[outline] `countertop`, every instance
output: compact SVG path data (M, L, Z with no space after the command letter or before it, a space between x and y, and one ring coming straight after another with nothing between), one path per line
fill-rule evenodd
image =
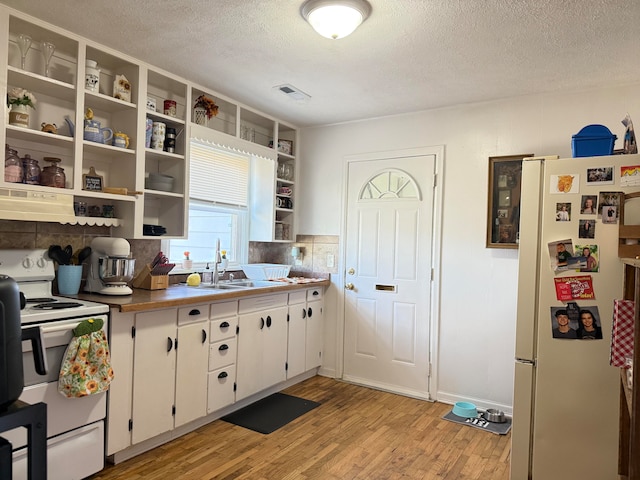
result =
M287 292L295 290L329 286L331 283L329 279L320 279L303 283L295 283L273 282L273 285L230 290L220 290L187 286L182 284L172 285L162 290L148 290L133 288L133 295L124 295L120 296L82 293L75 295L66 295L67 297L107 304L111 307L116 307L122 312L136 312L155 309L188 305L199 303L212 302L273 293Z

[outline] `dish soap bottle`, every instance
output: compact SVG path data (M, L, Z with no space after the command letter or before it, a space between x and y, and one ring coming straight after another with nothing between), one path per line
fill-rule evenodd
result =
M210 269L209 263L207 262L205 269L202 274L202 283L207 284L211 284L213 280L212 279L212 273Z

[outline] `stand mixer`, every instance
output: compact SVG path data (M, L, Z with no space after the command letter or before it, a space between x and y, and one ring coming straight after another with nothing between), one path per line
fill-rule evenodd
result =
M126 284L133 279L135 260L130 257L130 246L127 240L120 238L98 237L92 240L91 247L92 251L89 264L89 273L84 287L86 292L98 293L108 295L128 295L133 293L132 289Z

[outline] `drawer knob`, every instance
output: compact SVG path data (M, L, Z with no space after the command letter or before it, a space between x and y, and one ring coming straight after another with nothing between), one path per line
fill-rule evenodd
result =
M223 344L219 347L219 351L224 351L229 349L229 346L227 344Z
M228 376L227 372L221 372L218 376L219 379L222 379L227 377Z

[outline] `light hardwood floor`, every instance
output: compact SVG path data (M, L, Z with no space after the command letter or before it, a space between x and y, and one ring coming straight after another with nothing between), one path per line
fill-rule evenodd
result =
M218 420L156 449L114 466L110 466L90 478L94 480L202 480L207 479L242 480L323 480L460 479L509 480L510 435L498 435L441 419L450 409L450 405L422 401L349 384L324 377L317 376L283 391L289 394L320 402L320 406L269 435L264 435Z

